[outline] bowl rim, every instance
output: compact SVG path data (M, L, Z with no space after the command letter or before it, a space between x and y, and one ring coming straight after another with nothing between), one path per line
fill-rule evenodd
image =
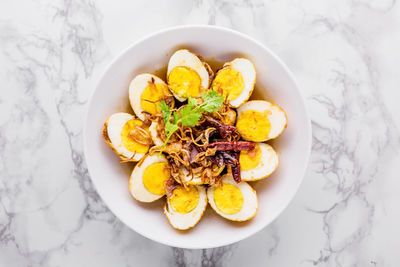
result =
M158 243L173 247L192 249L198 249L215 248L230 245L250 237L262 230L275 221L289 205L293 200L298 192L300 186L304 179L306 171L307 170L311 153L312 133L311 121L305 99L304 94L301 90L293 74L284 62L271 50L259 41L248 35L232 29L220 26L200 24L188 24L164 28L153 32L142 37L118 53L99 75L94 88L90 94L86 109L83 130L83 147L84 157L89 176L96 191L106 206L113 214L117 218L130 229L146 238ZM160 34L176 31L189 28L196 29L210 29L223 32L227 32L248 40L261 48L271 55L271 56L284 70L293 84L294 84L300 96L301 104L305 112L305 120L307 121L307 125L306 129L308 137L306 141L306 154L303 161L303 169L300 171L301 177L294 186L295 189L292 197L287 199L283 207L270 222L264 225L261 225L250 230L246 236L241 236L237 238L233 238L228 241L223 241L216 245L205 246L200 247L195 245L187 246L189 245L182 246L171 241L154 239L144 231L132 228L126 220L119 217L99 192L99 186L91 174L88 157L87 127L89 118L89 112L97 89L103 81L105 75L109 70L113 68L117 61L125 54L139 44Z

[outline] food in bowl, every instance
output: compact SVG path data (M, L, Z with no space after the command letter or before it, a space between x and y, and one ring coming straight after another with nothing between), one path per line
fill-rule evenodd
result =
M266 142L279 136L287 126L286 113L277 105L264 100L248 100L254 88L256 79L256 70L251 61L244 58L237 58L224 64L222 68L216 71L215 77L209 64L201 57L186 49L182 49L175 52L169 60L166 81L153 74L139 74L129 84L129 100L135 115L120 112L111 115L104 124L103 135L106 142L120 158L122 162L137 162L132 172L129 182L129 189L133 198L141 202L153 202L165 196L164 214L175 229L184 230L192 228L198 223L205 211L208 203L217 214L230 221L247 221L255 216L258 206L257 194L249 183L268 177L277 169L279 161L277 152Z
M208 89L213 73L211 67L199 56L186 49L182 49L175 52L171 57L168 64L167 76L168 86L173 95L180 101L185 101L188 97L199 97L202 91Z

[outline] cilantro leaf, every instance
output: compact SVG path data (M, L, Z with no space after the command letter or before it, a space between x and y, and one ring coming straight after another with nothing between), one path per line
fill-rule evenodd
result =
M171 122L167 122L167 124L165 126L166 136L167 134L166 138L165 143L164 141L163 147L165 147L173 133L179 129L178 125L170 123ZM160 151L160 155L162 152L163 151Z
M165 146L169 139L172 135L178 128L178 126L170 121L171 119L171 111L169 107L165 102L166 101L162 101L161 103L160 101L159 108L160 108L163 115L165 126L165 132L167 136L164 146Z
M223 95L219 94L217 91L211 90L209 91L207 91L203 92L202 96L203 102L200 107L201 110L210 113L218 111L221 107L223 103L224 99Z
M202 115L202 113L194 109L194 103L193 98L189 98L189 100L188 104L176 112L173 113L174 121L175 125L181 123L182 126L191 127L195 126L200 119Z
M189 96L188 99L188 105L194 107L198 105L198 102L196 98L193 98Z
M202 115L202 113L195 110L192 105L188 104L188 105L182 108L179 113L179 120L182 124L182 126L190 127L194 127L198 122L200 119Z
M165 124L165 130L166 134L170 134L168 133L176 131L178 126L176 124L172 123L169 121L168 120Z
M179 120L180 117L178 112L174 112L173 115L173 120L174 124L178 124Z
M165 130L167 134L168 140L170 136L179 128L178 125L170 123L169 121L165 126Z
M165 102L166 101L163 101L159 103L159 108L161 109L163 116L165 125L166 123L167 125L167 123L170 119L171 115L171 111L169 107Z
M163 101L158 105L163 115L165 126L165 132L167 137L164 143L164 147L170 138L179 128L179 123L185 127L194 127L198 123L202 116L202 112L208 112L210 113L218 111L221 107L223 103L224 97L215 91L209 91L203 92L202 96L203 102L199 105L197 98L188 97L188 104L177 111L172 112L168 105ZM171 117L173 118L171 123Z

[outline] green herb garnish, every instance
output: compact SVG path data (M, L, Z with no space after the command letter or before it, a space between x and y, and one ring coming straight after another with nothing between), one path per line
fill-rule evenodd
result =
M158 105L161 110L164 118L165 128L165 132L167 137L165 141L164 146L166 145L169 139L175 131L177 131L179 127L178 124L185 127L194 127L199 121L201 117L203 112L208 112L210 113L218 111L221 107L223 103L224 97L220 94L212 90L203 92L202 96L203 102L199 104L197 98L188 97L188 104L179 110L172 113L168 105L163 101Z

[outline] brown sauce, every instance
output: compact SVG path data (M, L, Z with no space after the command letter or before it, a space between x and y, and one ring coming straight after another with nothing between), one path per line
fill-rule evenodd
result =
M210 66L214 73L214 74L220 69L223 67L224 62L216 60L214 57L210 57L212 58L205 59L205 60Z
M168 65L164 66L154 71L153 74L157 76L163 80L166 81L167 79L167 66Z

